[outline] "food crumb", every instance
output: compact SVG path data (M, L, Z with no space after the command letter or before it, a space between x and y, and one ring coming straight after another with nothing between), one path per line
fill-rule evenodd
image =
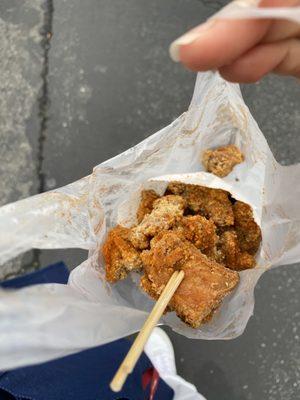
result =
M244 157L241 151L234 145L228 145L226 146L217 148L213 150L207 150L203 153L202 162L206 170L222 178L228 175L233 169L236 165L244 161Z

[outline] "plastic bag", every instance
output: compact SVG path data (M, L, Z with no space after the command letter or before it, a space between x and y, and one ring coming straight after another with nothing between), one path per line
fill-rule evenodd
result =
M215 14L214 14L212 18L229 19L263 19L267 18L276 19L286 19L298 23L300 22L300 6L290 7L267 7L261 8L257 7L261 2L261 0L235 0L230 3Z
M113 286L105 282L100 249L107 229L119 222L129 225L134 221L140 190L144 187L152 187L162 193L167 181L174 180L227 189L236 198L249 203L253 208L256 220L262 228L263 242L257 258L257 268L240 273L241 281L234 293L227 297L211 322L196 330L185 325L173 314L167 314L161 321L187 337L202 339L231 339L242 334L253 311L254 303L254 288L260 276L273 266L294 263L300 260L300 212L298 204L300 193L300 165L285 167L279 165L274 158L263 135L243 101L238 85L228 84L216 73L198 74L194 93L189 110L168 126L134 147L96 167L91 175L65 187L4 206L0 210L0 264L31 248L58 248L77 247L89 250L89 258L71 273L68 285L50 284L40 285L9 292L0 290L0 369L7 369L48 360L111 341L140 329L153 303L136 285L138 277L134 274ZM200 154L204 149L223 145L234 142L246 156L245 162L237 166L231 174L222 180L210 174L201 171ZM253 15L265 15L264 10L253 9ZM237 5L239 15L247 10ZM290 9L289 13L293 19L296 13ZM278 14L279 9L268 10Z

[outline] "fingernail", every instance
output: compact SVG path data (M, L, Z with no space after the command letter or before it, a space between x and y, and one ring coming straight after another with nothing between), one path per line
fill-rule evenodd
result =
M246 7L250 5L251 6L255 6L260 5L258 4L262 1L260 0L235 0L234 2L242 6L246 6Z
M195 28L188 32L171 43L170 47L169 48L169 52L171 59L175 62L179 62L180 60L180 48L182 45L186 45L191 43L193 42L200 37L201 37L202 33L210 29L216 22L217 21L211 20L210 20Z

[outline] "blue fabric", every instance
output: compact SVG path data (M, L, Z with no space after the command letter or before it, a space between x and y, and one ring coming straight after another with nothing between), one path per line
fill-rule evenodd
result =
M144 353L138 362L134 371L128 378L122 391L116 394L110 391L109 384L117 369L130 347L130 342L124 338L106 345L83 351L76 354L35 366L27 367L5 372L0 377L0 400L118 400L149 400L149 387L144 391L142 387L142 374L152 366L150 361ZM3 288L17 288L42 283L66 283L68 278L68 271L64 263L59 263L22 277L9 280L0 284ZM160 378L154 400L172 400L173 392Z
M12 288L16 289L37 284L50 283L60 283L65 284L68 282L69 272L66 266L62 261L58 263L54 264L32 273L19 277L8 280L0 283L0 287L7 288Z

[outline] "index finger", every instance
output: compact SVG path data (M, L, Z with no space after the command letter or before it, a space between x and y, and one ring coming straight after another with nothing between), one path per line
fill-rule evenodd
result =
M199 26L172 43L170 50L171 57L176 61L181 61L184 65L193 70L202 71L216 69L231 63L254 46L263 38L267 31L270 23L268 20L240 20L236 21L228 20L211 20Z
M170 47L170 54L174 61L180 61L189 68L193 70L202 71L214 69L218 69L227 65L231 64L241 56L246 53L266 36L271 24L271 20L220 20L215 19L207 22L195 28L172 43ZM263 0L259 1L255 0L261 7L293 6L298 3L298 0ZM254 3L254 0L244 0L250 4Z

